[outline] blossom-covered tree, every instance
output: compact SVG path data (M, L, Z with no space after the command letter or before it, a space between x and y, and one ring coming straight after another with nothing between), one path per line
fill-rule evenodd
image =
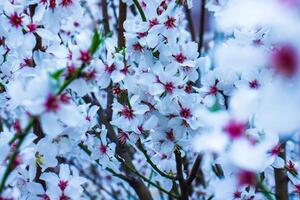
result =
M299 38L300 28L300 0L201 0L199 19L192 16L191 9L199 2L190 0L1 0L0 5L0 150L0 200L136 199L149 200L155 199L208 200L256 199L279 200L300 199L300 177L298 173L300 149L300 42ZM194 26L197 20L200 27Z

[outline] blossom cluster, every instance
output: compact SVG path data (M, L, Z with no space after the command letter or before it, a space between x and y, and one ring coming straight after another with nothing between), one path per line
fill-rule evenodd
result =
M300 0L202 0L199 38L195 36L191 11L195 2L189 0L1 0L0 5L0 142L0 200L22 199L39 200L102 199L215 199L220 200L243 199L298 199L300 194L299 158L300 100L300 43L297 36L300 32L299 15ZM211 30L202 29L210 22Z

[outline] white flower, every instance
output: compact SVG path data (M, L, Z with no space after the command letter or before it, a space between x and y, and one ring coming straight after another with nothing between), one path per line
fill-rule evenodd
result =
M64 164L61 164L60 167L59 175L55 174L56 173L48 172L44 173L41 175L41 179L46 181L47 189L47 193L51 199L58 199L63 197L64 196L73 199L78 199L81 195L83 191L83 189L81 186L85 181L82 177L78 176L78 172L77 174L75 170L72 170L72 175L70 169L68 165Z
M148 106L141 104L140 101L139 97L137 95L130 97L129 105L121 105L120 103L116 102L113 103L114 117L110 124L112 124L124 130L136 130L139 124L138 116L142 116L145 112L149 110Z

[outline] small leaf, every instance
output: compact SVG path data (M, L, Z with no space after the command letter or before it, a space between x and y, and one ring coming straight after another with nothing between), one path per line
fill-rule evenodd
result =
M92 41L92 44L90 48L90 53L93 55L97 50L99 46L103 41L101 34L97 31L95 31L94 34Z
M220 104L219 103L218 99L216 99L214 105L208 109L212 112L216 112L220 110L221 108Z
M56 71L51 74L50 76L54 79L58 81L60 76L65 70L66 69L60 69Z

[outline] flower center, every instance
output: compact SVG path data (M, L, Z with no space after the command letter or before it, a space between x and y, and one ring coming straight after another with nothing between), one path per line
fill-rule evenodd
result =
M235 120L231 120L225 127L224 129L227 134L233 139L240 137L244 132L245 130L245 125L246 127L245 123L236 121Z
M125 75L127 75L129 72L129 66L124 66L124 68L119 71Z
M184 118L188 118L192 117L192 116L191 112L189 108L181 108L180 115L180 116Z
M138 32L137 35L138 39L142 38L147 36L149 34L146 32Z
M168 16L168 18L166 22L164 24L168 30L169 29L170 29L175 27L175 23L176 19L173 17Z
M294 75L297 71L298 69L298 65L299 65L296 51L292 46L286 45L274 51L272 56L273 66L275 70L275 71L288 77L290 77Z
M62 103L66 104L70 103L70 101L71 97L67 94L69 93L62 93L59 98L59 99Z
M114 64L110 65L110 66L106 64L105 67L105 71L111 74L116 68Z
M249 87L253 89L258 89L260 85L258 81L258 80L255 79L255 80L249 82Z
M119 86L115 86L113 89L113 93L117 95L120 95L122 91L120 87Z
M68 181L62 180L60 180L58 184L58 185L62 192L63 191L64 191L68 185Z
M175 58L177 62L182 63L186 60L186 58L182 53L178 53L180 54L175 55Z
M281 153L282 149L280 144L276 145L271 151L271 155L273 155L271 156L278 155Z
M247 185L255 185L256 181L256 177L255 173L254 173L250 171L240 171L238 174L238 181L240 186Z
M92 59L92 56L91 58L90 54L88 50L84 51L80 51L80 58L79 59L85 64L89 63Z
M166 138L171 141L174 141L175 138L174 137L173 130L169 130L171 131L166 132Z
M126 118L129 119L133 119L134 117L134 111L130 108L127 106L126 106L122 109L121 114L122 115Z
M73 4L73 0L62 0L61 5L63 6L61 7L66 7L72 5Z
M69 200L70 198L64 195L63 195L59 197L59 200Z
M214 85L210 87L209 94L212 95L216 95L218 91L218 89L216 85Z
M17 155L13 161L12 165L13 163L12 167L13 165L13 169L14 168L22 164L23 162L21 156Z
M105 154L107 151L107 147L105 145L101 145L99 149L102 154Z
M149 20L149 25L151 29L154 25L155 26L159 24L159 22L157 18L153 18L155 19Z
M50 0L49 4L49 8L54 9L56 6L56 0Z
M27 25L27 27L29 30L29 32L35 32L37 29L37 25L33 23L31 23Z
M234 192L234 195L233 195L235 199L241 198L241 195L242 193L238 191Z
M59 108L59 101L54 95L50 94L47 99L44 105L46 109L49 113L49 111L54 111L54 112L58 110Z
M173 83L171 82L167 82L164 86L166 92L171 93L172 93L175 88Z
M136 42L138 43L133 44L133 49L136 51L141 52L143 48L140 44L141 43Z
M14 27L19 28L22 24L23 23L22 18L22 17L15 12L12 14L11 13L10 20L9 18L10 24Z

